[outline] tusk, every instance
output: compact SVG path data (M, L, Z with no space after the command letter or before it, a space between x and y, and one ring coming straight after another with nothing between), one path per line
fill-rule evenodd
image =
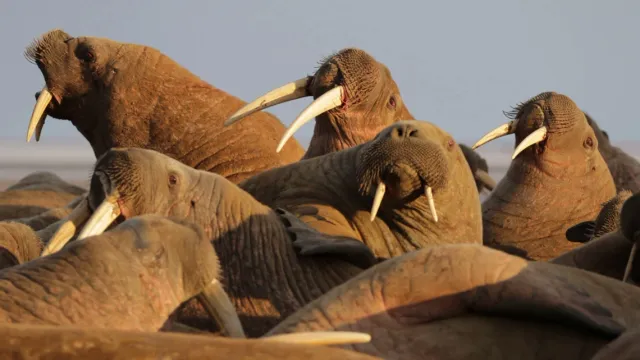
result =
M91 214L88 204L87 197L84 197L81 201L68 216L48 242L41 254L41 256L46 256L55 253L65 246L75 234L77 228L89 218Z
M48 90L46 84L42 90L37 100L35 105L29 122L27 136L26 141L29 142L33 134L37 127L39 127L41 131L46 114L45 113L46 108L52 100L52 94Z
M518 119L511 121L500 126L491 131L486 134L472 146L473 151L474 150L479 147L486 143L501 137L507 135L511 134L515 132L517 125Z
M277 335L260 338L260 340L297 344L318 345L338 345L343 344L366 343L371 342L371 336L367 333L343 331L319 331L317 332L307 332L284 334Z
M283 147L290 137L302 126L307 122L319 115L325 112L340 106L343 104L344 86L337 86L325 93L314 101L302 111L289 127L278 145L276 152L280 152Z
M228 126L247 116L264 109L275 105L304 97L312 95L306 89L312 78L308 76L286 84L280 87L270 91L244 106L236 112L228 119L224 122L224 126Z
M625 270L622 281L626 283L628 279L632 269L632 265L634 260L638 245L638 244L637 240L633 245L630 254Z
M547 130L546 126L543 126L530 134L517 146L511 159L515 159L518 154L527 148L533 145L542 141L546 138Z
M90 236L98 235L104 232L121 213L118 203L119 195L117 191L112 192L114 193L109 194L91 216L78 236L76 240L82 240Z
M378 186L375 194L371 210L370 221L372 221L373 222L379 210L382 201L386 190L386 186L385 184L381 182Z
M217 322L223 334L235 338L246 338L243 328L236 311L221 283L216 278L198 295L198 299L202 304L206 310Z
M38 141L40 140L43 127L44 126L47 115L46 113L43 113L42 118L38 121L38 125L36 127L35 132L35 136L36 142L40 142Z
M427 185L425 193L427 197L431 214L435 222L438 222L438 217L436 211L435 203L433 198L432 189L429 185L428 187Z
M496 184L495 180L485 171L483 170L477 170L475 174L474 175L475 178L482 183L484 187L491 191L495 188Z

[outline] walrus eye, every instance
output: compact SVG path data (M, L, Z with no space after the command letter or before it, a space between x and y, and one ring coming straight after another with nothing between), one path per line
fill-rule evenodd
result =
M395 109L396 107L396 101L395 96L392 95L389 99L389 100L388 104L390 108Z
M95 56L92 51L85 47L78 49L77 54L78 59L79 59L84 62L90 63L94 61L95 61Z
M176 175L172 174L169 177L169 185L173 187L174 186L178 184L178 179Z
M455 144L455 142L451 137L448 141L447 146L450 151L454 146Z
M583 144L584 147L587 148L592 148L594 144L593 145L593 140L590 136L586 138Z

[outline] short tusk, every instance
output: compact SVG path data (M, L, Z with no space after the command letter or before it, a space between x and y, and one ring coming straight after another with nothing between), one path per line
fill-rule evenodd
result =
M46 84L41 91L39 95L35 105L29 122L27 136L26 141L29 142L35 130L39 127L41 129L37 132L40 133L46 116L45 111L52 99L52 95L47 88ZM39 140L39 135L37 137Z
M516 158L520 152L533 145L542 141L546 138L547 130L546 126L543 126L530 134L517 146L512 156L512 160Z
M90 217L91 213L90 209L89 209L87 197L84 197L81 201L68 216L48 242L41 254L41 256L46 256L54 253L60 250L68 243L75 233L78 227L79 227Z
M484 187L491 191L495 188L496 184L496 182L486 171L478 169L475 173L474 176L476 179L482 183Z
M303 332L277 335L260 338L263 341L270 341L294 344L321 345L335 345L361 343L367 343L371 341L371 337L368 333L341 331L319 331L317 332Z
M118 203L119 195L117 191L112 192L114 193L109 194L96 210L94 212L87 222L78 236L76 240L82 240L90 236L99 235L105 231L121 213Z
M378 212L386 190L386 185L382 182L380 182L377 188L375 193L371 210L370 221L372 221L373 222L376 217Z
M288 140L299 128L312 119L321 114L342 105L343 101L344 90L343 86L337 86L325 93L314 101L302 111L289 127L278 145L276 152L280 152Z
M247 116L264 109L279 104L312 95L306 90L312 78L308 76L286 84L280 87L270 91L244 106L236 112L228 119L224 122L224 126L228 126L238 121Z
M630 275L633 266L632 266L634 261L636 252L637 252L638 243L636 240L633 245L630 254L625 270L622 281L626 283Z
M486 134L472 146L474 150L479 147L486 143L501 137L507 135L511 134L515 132L517 126L518 120L514 120L509 122L498 127Z
M425 193L427 197L430 210L432 216L434 220L434 222L438 222L438 218L432 192L432 187L428 186L427 185Z
M222 333L230 337L237 338L246 338L243 328L236 311L221 283L216 278L198 295L198 299L202 304L210 316L214 318L220 328Z

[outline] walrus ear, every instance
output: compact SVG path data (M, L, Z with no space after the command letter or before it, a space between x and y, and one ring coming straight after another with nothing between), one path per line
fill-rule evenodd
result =
M574 242L585 243L589 241L592 237L594 231L595 225L595 221L586 221L577 224L567 229L566 233L566 237L568 241Z

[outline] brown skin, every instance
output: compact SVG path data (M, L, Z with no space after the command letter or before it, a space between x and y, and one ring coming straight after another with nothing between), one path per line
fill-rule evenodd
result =
M429 124L424 124L420 131L411 132L418 137L413 146L396 146L404 140L379 141L290 165L277 177L272 173L268 177L292 180L291 171L304 173L317 182L301 187L290 180L292 192L305 192L328 205L320 208L346 219L355 215L354 222L361 224L363 230L357 237L336 234L345 228L335 227L333 232L314 229L320 222L311 223L311 228L292 214L261 203L245 191L218 175L196 170L154 151L139 149L113 149L97 161L90 191L89 206L94 210L115 188L119 195L118 204L123 218L149 213L178 217L202 226L214 244L224 271L223 282L239 314L247 335L258 337L305 304L350 278L375 261L364 243L375 249L385 249L389 240L395 255L419 247L426 243L443 243L449 241L480 241L479 202L470 171L457 147L450 150L443 149L449 142L440 136L438 144L421 133L442 135L441 131ZM456 187L459 194L468 194L468 199L474 199L477 210L475 235L440 238L432 235L422 240L432 230L455 232L453 215L446 219L449 203L441 202L440 220L435 227L429 216L422 181L430 181L437 204L456 182L447 180L447 186L441 187L449 173L433 173L425 170L434 166L447 167L449 172L466 173L467 185ZM386 164L397 163L396 177L387 176L389 191L378 219L372 225L369 220L373 192L380 176L389 175ZM190 326L210 329L210 322L202 323L202 310L192 301L176 319ZM328 201L335 198L350 199L351 207L331 208ZM402 124L397 124L381 135L381 140L391 136L393 130L408 129ZM453 157L461 165L448 167L446 157ZM284 182L268 179L266 183L278 186ZM270 186L271 195L279 193L277 186ZM429 157L433 163L420 163ZM315 203L309 202L309 207L315 210ZM363 189L364 195L359 195L359 188Z
M427 247L378 264L312 302L271 330L268 335L302 331L333 330L363 331L373 335L370 343L343 347L387 359L559 359L587 359L626 329L640 325L640 289L625 283L584 271L542 262L530 262L483 246L459 244Z
M74 325L127 330L155 331L162 327L171 313L184 301L197 294L219 274L219 266L216 255L201 229L185 222L154 216L144 216L127 221L105 234L74 242L59 252L0 272L0 322L7 323Z
M640 212L640 193L627 198L618 213L615 206L605 207L599 217L605 217L606 213L611 218L615 218L616 228L598 237L594 237L587 243L550 261L554 263L582 269L620 280L623 277L633 244L636 238L635 234L640 232L640 222L637 216ZM634 259L630 279L636 283L640 282L640 257L636 256ZM596 228L597 233L605 231Z
M602 204L601 210L595 220L584 221L569 228L566 233L567 240L571 241L584 243L602 236L608 233L613 232L618 230L620 225L620 213L624 203L632 194L630 191L624 190L618 193L613 198Z
M110 329L86 328L66 326L47 326L3 324L0 328L0 336L3 340L0 346L0 357L4 359L17 359L18 354L31 360L43 359L94 360L154 359L205 359L209 360L220 359L225 360L232 359L277 360L306 359L310 360L321 359L366 360L379 359L351 351L324 346L289 344L259 340L235 340L209 336L125 331Z
M388 68L363 50L355 48L346 48L322 61L308 88L311 95L316 99L336 86L344 86L345 94L342 106L324 113L316 117L314 132L304 158L306 159L353 147L367 142L376 136L380 131L396 121L414 119L401 98L399 89L392 77Z
M255 113L253 120L223 128L224 120L246 103L212 86L156 49L146 46L119 42L105 38L85 37L74 38L59 29L45 34L26 50L26 56L37 64L44 76L48 88L54 98L45 112L51 117L70 121L90 143L97 158L113 147L138 147L156 150L195 168L215 172L236 182L270 168L280 166L300 159L304 151L294 139L279 154L275 153L278 141L284 132L284 128L277 118L267 113Z
M86 190L66 182L56 175L49 172L36 172L26 176L2 192L0 192L0 220L18 219L31 217L39 215L48 210L65 207L69 203L74 200L80 195L86 192Z
M270 170L245 181L239 185L261 202L271 207L281 207L298 215L302 221L324 234L355 239L367 245L377 257L392 257L432 244L480 242L481 227L479 198L471 172L460 149L451 136L433 124L419 121L404 121L388 126L372 141L349 149ZM377 216L372 223L369 218L372 200L378 184L382 179L386 183L387 191ZM426 185L431 186L439 220L434 223L425 195Z
M135 148L110 150L97 161L89 194L89 207L94 210L114 188L119 194L120 220L144 214L156 214L178 218L201 226L215 247L223 273L222 282L237 311L247 336L255 337L264 334L281 320L309 302L360 272L361 268L331 256L299 256L293 244L297 235L311 231L293 216L282 211L276 211L260 203L236 185L217 174L194 169L155 151ZM197 301L191 300L175 316L176 321L192 327L213 331L218 330ZM362 246L359 241L350 240L356 245Z
M312 77L306 90L315 100L333 88L342 86L344 90L343 105L316 116L314 131L303 160L350 148L370 141L383 129L396 122L404 120L415 120L401 97L399 88L394 80L388 67L363 50L355 48L345 48L321 61L321 65ZM463 150L465 157L473 169L479 155L469 148Z
M43 247L43 242L36 232L28 226L23 224L12 222L0 222L0 269L3 269L18 265L39 257Z
M616 195L615 185L604 160L598 151L598 142L592 129L588 124L582 112L569 97L552 92L541 94L518 106L511 115L519 121L515 132L516 146L531 133L543 126L548 130L546 139L522 151L512 162L505 176L482 205L483 219L484 243L515 246L526 251L529 257L536 260L548 260L580 245L566 240L566 230L577 223L595 218L604 202Z
M593 129L598 139L598 147L611 173L618 191L624 190L628 190L634 193L640 192L640 162L628 154L618 147L612 145L608 135L604 130L600 129L595 120L585 113L588 123Z
M640 358L640 328L635 328L627 331L618 338L607 345L598 352L591 360L635 360Z

